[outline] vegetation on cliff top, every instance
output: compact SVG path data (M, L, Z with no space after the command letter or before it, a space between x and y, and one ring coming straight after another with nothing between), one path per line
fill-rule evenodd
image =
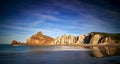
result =
M99 32L92 32L90 33L97 34L101 34L105 36L106 37L112 37L110 38L115 39L120 40L120 33L111 33Z

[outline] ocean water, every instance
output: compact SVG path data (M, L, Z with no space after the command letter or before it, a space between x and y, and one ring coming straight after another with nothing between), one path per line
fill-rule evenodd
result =
M90 55L92 51L88 49L77 49L72 47L66 46L41 46L43 47L37 46L18 46L4 45L0 45L0 64L120 64L120 56L115 56L107 57L99 58L93 57Z

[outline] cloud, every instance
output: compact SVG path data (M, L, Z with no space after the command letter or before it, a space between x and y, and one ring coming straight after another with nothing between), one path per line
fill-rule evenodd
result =
M55 16L51 14L44 14L38 13L34 13L31 15L41 19L47 19L45 20L49 19L47 20L58 21L62 21L62 19L57 16Z
M27 0L27 3L21 6L15 6L20 8L14 9L15 8L11 6L9 7L11 8L7 10L9 11L10 10L10 13L8 12L8 14L6 12L6 15L4 21L2 20L1 24L0 25L0 29L1 29L0 33L1 37L11 37L7 39L12 39L17 37L21 37L19 38L22 39L22 40L28 37L29 35L29 37L33 34L34 34L39 31L43 31L46 35L56 37L66 33L68 34L72 34L76 35L84 33L87 33L93 31L113 32L119 32L119 28L120 28L119 24L120 24L119 20L120 13L115 10L112 10L108 8L102 7L104 6L99 6L99 4L95 3L94 4L88 1L89 2L87 2L80 0L70 0L72 1L66 0L52 0L50 1L46 1L48 2L42 1L32 1L28 2ZM19 2L19 4L24 4L20 2ZM106 5L109 6L109 5L110 4ZM16 39L20 40L18 38ZM25 7L23 6L26 5ZM15 11L17 12L12 12ZM2 35L3 34L5 35Z

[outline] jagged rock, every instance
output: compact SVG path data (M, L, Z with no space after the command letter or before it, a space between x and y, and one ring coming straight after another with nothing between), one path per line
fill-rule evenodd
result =
M53 38L45 35L44 36L42 32L38 32L37 34L33 35L29 38L27 40L27 45L50 45L53 40Z
M76 43L79 44L84 44L84 40L86 36L87 35L81 35L77 37Z
M96 34L94 35L93 35L90 41L90 44L98 44L102 38L104 36L100 34Z
M12 45L17 45L19 43L15 40L13 40L12 43Z
M14 40L12 41L12 45L25 45L25 43L23 42L21 42Z
M117 34L105 33L97 32L93 32L83 35L78 36L68 35L64 34L63 36L59 37L58 37L54 39L51 37L45 35L44 36L42 32L38 32L37 34L33 35L29 38L27 40L25 44L26 45L72 45L76 44L74 45L87 44L109 44L120 43L120 34L119 33ZM12 44L17 44L18 45L22 43L20 42L16 42L18 41L14 40L13 39Z
M104 41L104 43L109 44L116 43L120 43L120 40L114 39L111 38L113 37L106 37Z
M75 44L76 39L75 41L75 36L69 35L67 36L66 34L60 37L58 37L53 41L52 45L57 45L55 44L60 45L70 45Z
M104 33L98 32L92 32L90 33L85 35L75 36L77 37L70 35L67 36L67 35L60 36L62 37L57 37L53 42L52 44L54 45L58 44L65 45L70 44L68 45L77 44L79 45L80 44L99 44L104 43L102 44L106 43L110 43L108 44L115 43L120 43L120 39L116 39L115 37L116 37L115 35L113 40L113 35L115 34ZM112 36L110 36L111 34Z

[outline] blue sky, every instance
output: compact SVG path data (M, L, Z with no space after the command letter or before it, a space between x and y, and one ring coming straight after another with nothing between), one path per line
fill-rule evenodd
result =
M64 34L69 34L76 35L85 34L87 33L96 31L97 32L105 32L116 33L120 33L120 10L119 3L117 0L111 1L113 0L99 0L101 1L95 0L4 0L0 3L1 5L0 10L1 8L0 15L0 44L9 44L14 39L20 41L25 42L27 38L28 38L32 35L40 31L42 31L44 34L56 38L54 37L60 36Z

